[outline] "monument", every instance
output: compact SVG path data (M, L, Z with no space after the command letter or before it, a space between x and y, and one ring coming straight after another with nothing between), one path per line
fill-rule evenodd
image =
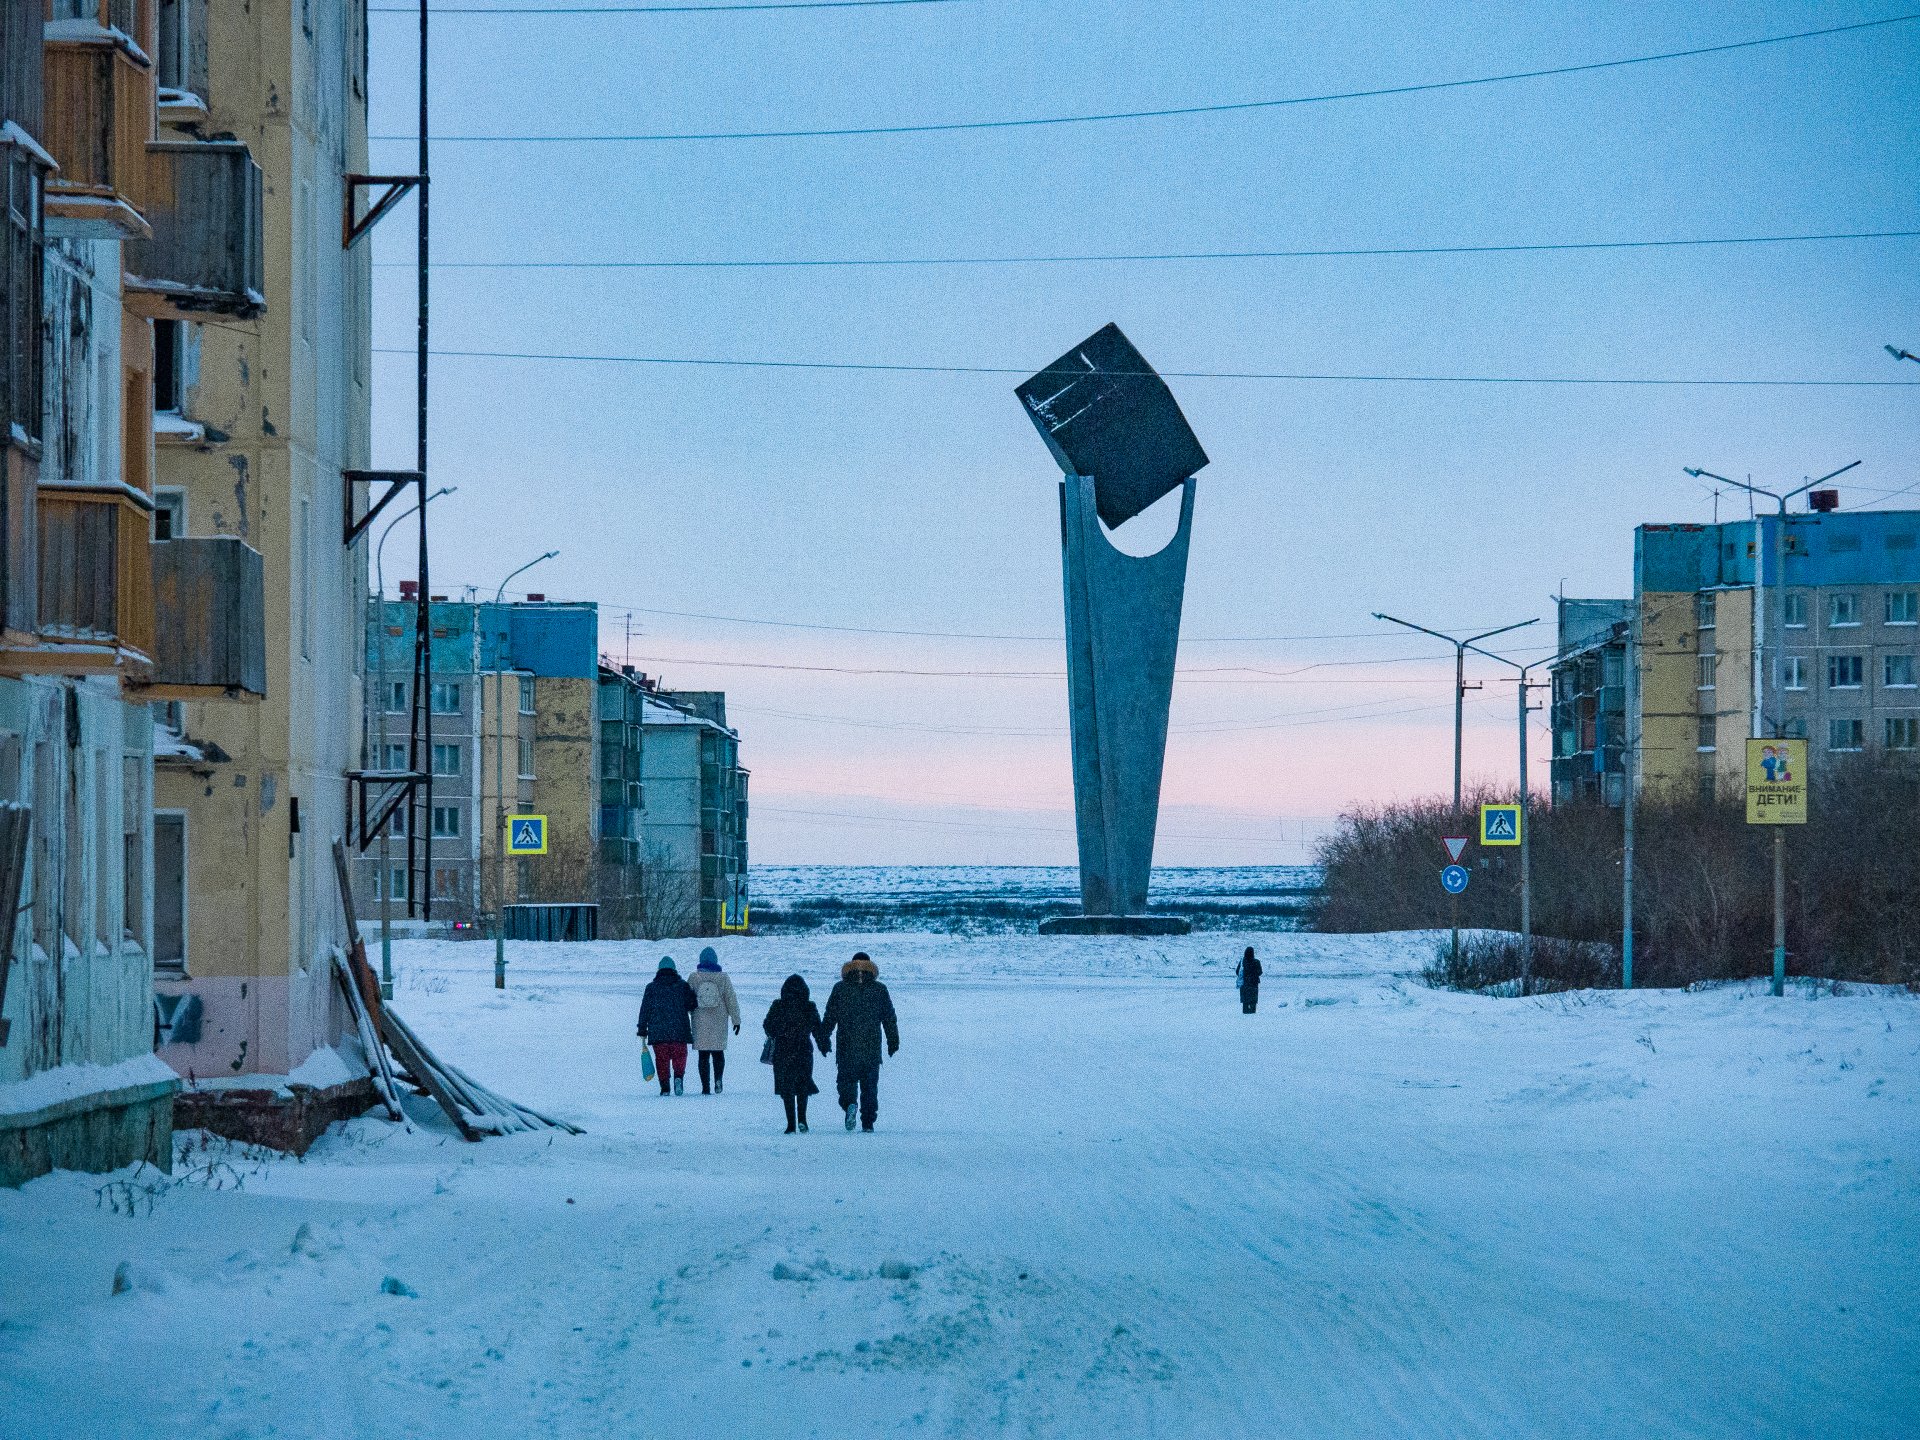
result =
M1063 472L1060 491L1066 641L1077 843L1084 914L1045 921L1042 934L1180 934L1191 928L1182 917L1148 914L1147 903L1195 493L1194 474L1209 462L1167 386L1116 326L1111 323L1015 389ZM1177 489L1181 490L1179 524L1170 542L1154 555L1135 558L1118 549L1107 535Z

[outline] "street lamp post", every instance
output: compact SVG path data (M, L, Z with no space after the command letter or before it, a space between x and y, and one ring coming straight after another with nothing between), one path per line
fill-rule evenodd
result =
M1467 687L1464 678L1464 655L1469 648L1477 648L1477 642L1538 623L1537 617L1521 622L1516 622L1462 639L1380 612L1373 612L1373 617L1440 639L1456 648L1456 673L1454 691L1453 812L1457 820L1460 813L1462 794L1462 738L1464 694ZM1452 898L1451 955L1457 965L1459 954L1458 895Z
M1520 907L1522 946L1521 973L1521 993L1524 997L1530 991L1532 947L1530 870L1530 832L1528 749L1528 689L1544 682L1530 682L1528 676L1530 671L1551 660L1537 660L1524 665L1473 645L1476 652L1513 667L1517 671L1516 682L1518 705L1518 740L1521 886Z
M1711 479L1777 502L1777 514L1771 546L1764 544L1756 533L1752 636L1752 704L1751 737L1759 740L1771 732L1778 736L1781 726L1777 709L1770 723L1767 717L1765 677L1769 667L1765 656L1766 604L1765 585L1770 571L1773 586L1784 600L1787 511L1788 501L1862 464L1858 460L1787 492L1777 492L1688 466L1684 473L1697 479ZM1774 827L1774 939L1771 993L1777 997L1784 994L1785 964L1785 885L1784 828ZM1775 664L1784 645L1775 641ZM1784 637L1784 614L1778 630Z
M383 550L388 536L397 523L433 500L457 490L457 485L440 487L386 523L375 547L375 593L374 652L376 698L376 742L378 750L373 770L387 769L387 698L386 693ZM391 918L390 823L381 826L378 856L379 876L375 891L381 900L381 993L384 1000L392 1000Z
M504 689L505 669L501 662L504 657L495 652L495 713L494 764L497 810L494 832L496 849L496 887L494 920L495 942L495 989L505 989L504 913L506 874L506 832L508 811L504 789L503 741L504 731ZM496 615L503 600L507 584L521 573L559 555L558 550L550 550L510 572L499 585L495 599Z

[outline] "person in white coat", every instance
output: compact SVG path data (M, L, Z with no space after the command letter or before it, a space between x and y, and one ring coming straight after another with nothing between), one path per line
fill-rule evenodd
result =
M733 983L721 967L716 953L711 946L701 951L697 967L690 979L696 1003L692 1015L692 1028L702 1094L722 1093L726 1049L730 1034L738 1035L741 1024L741 1013Z

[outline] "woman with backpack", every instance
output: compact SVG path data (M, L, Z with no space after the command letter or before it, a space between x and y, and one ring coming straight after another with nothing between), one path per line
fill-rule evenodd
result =
M732 982L722 969L713 947L704 947L691 982L695 1002L692 1030L702 1094L722 1093L728 1033L738 1034L741 1026L741 1012Z
M814 1047L823 1055L829 1052L818 1008L810 998L808 984L796 973L785 980L779 998L770 1006L762 1026L769 1039L763 1058L773 1065L775 1090L782 1097L787 1119L786 1133L807 1132L807 1099L819 1090L812 1078Z

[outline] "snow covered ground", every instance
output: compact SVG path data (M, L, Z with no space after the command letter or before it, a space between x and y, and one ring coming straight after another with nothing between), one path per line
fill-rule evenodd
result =
M59 1437L626 1436L1913 1436L1920 1421L1920 1002L1903 994L1767 996L1756 987L1513 1001L1435 992L1403 977L1429 954L1429 938L1256 935L1270 974L1259 1015L1242 1017L1229 985L1237 936L1138 941L908 935L866 941L895 991L905 1046L883 1073L880 1134L846 1135L823 1095L811 1136L784 1137L754 1031L782 976L797 968L823 993L855 942L846 935L731 939L720 946L750 1012L723 1097L664 1100L640 1082L632 1016L660 946L515 946L507 993L492 991L490 946L419 941L399 948L398 1007L443 1054L513 1097L576 1119L589 1133L459 1142L421 1107L411 1133L369 1118L335 1130L302 1162L196 1148L172 1185L57 1174L0 1197L0 1433Z

